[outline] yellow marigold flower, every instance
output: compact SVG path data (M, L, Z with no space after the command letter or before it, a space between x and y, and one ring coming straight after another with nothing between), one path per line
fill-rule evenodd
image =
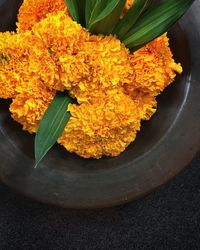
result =
M137 51L133 54L130 54L130 59L134 74L130 76L132 80L132 84L128 84L125 86L126 92L130 94L130 95L134 95L135 89L140 89L156 97L161 92L172 82L173 82L176 75L176 73L182 73L182 68L180 64L175 64L169 45L169 40L166 34L156 39L148 44L144 47Z
M134 101L139 111L138 110L139 114L141 120L149 120L156 111L157 106L157 102L154 96L150 94L147 91L146 93L141 89L135 89L134 92L133 91L131 96L130 93L125 90L124 93L130 96Z
M18 28L18 32L23 32L27 30L31 30L34 24L38 23L41 20L45 18L48 13L57 13L57 12L65 10L67 13L67 9L65 5L64 0L24 0L22 5L20 8L18 16L18 22L17 24Z
M24 67L25 65L25 68L27 63L26 59L24 65L22 58L26 57L25 56L25 50L23 40L25 37L25 35L15 35L12 33L7 32L5 33L0 33L0 98L12 98L16 96L16 87L19 83L20 79L21 81L23 77L23 75L21 71Z
M0 98L5 98L5 99L14 97L15 95L15 81L14 81L10 65L10 58L9 54L7 50L10 45L4 43L5 41L10 40L11 37L12 39L12 34L8 32L4 33L0 33Z
M137 131L139 131L141 119L140 114L140 108L131 98L116 90L115 93L111 92L99 97L94 104L84 103L80 105L70 105L69 109L72 116L69 121L62 136L59 138L58 142L62 144L68 151L77 153L79 155L86 158L92 157L99 158L104 155L109 156L117 156L135 139Z
M21 92L14 98L12 103L10 106L10 111L14 120L18 122L23 126L23 130L27 130L31 133L36 132L39 124L45 111L48 107L52 100L55 95L55 92L50 90L49 89L45 87L43 83L38 80L34 82L33 81L31 85L27 83L25 89L25 85L22 91L22 89L21 88Z
M129 61L129 51L125 47L116 37L110 36L92 36L92 34L87 42L80 44L78 55L81 60L78 61L84 61L84 66L80 64L79 68L84 67L85 74L76 86L73 86L69 93L75 96L80 103L84 102L89 101L93 98L98 97L100 94L112 89L119 88L126 83L130 83L129 75L134 73Z
M57 68L55 63L51 57L49 53L42 40L28 31L28 32L21 34L16 34L8 33L0 34L0 56L1 54L0 63L1 64L0 71L0 98L14 98L16 94L21 92L21 91L27 83L31 86L32 82L41 81L41 79L44 83L48 82L48 85L53 88L56 83L60 82ZM1 43L1 37L4 40Z
M72 85L76 85L79 80L87 74L83 55L79 54L78 53L80 45L89 39L89 32L87 31L78 24L71 19L64 11L61 11L57 14L48 14L46 18L42 20L37 24L33 26L32 32L41 39L48 50L58 69L59 77L60 81L57 85L53 86L47 82L46 83L50 88L53 87L58 90L70 89Z

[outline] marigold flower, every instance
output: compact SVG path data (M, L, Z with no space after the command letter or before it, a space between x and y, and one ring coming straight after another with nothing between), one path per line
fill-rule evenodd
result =
M32 31L35 35L41 39L48 50L51 57L54 61L58 69L59 77L60 80L57 85L53 85L47 82L46 83L49 87L57 90L70 89L72 85L76 85L80 81L81 77L86 74L85 64L83 60L83 55L79 55L78 53L80 45L89 39L89 32L87 31L78 24L71 19L64 11L61 11L57 14L48 14L46 19L41 20L38 24L34 25Z
M39 123L40 122L45 111L46 110L53 99L55 95L55 91L52 91L45 87L43 83L39 81L36 81L31 83L31 86L28 82L26 85L26 89L24 85L23 91L21 88L20 94L19 94L14 98L12 103L10 106L10 111L14 120L18 122L23 126L23 130L26 130L31 133L35 133L37 130Z
M40 82L41 81L45 83L48 82L49 86L53 88L56 83L60 81L57 68L55 63L51 57L49 53L42 40L28 31L28 32L20 34L8 33L0 33L0 56L1 54L0 63L1 65L0 70L0 98L14 98L25 87L34 85L36 81ZM46 86L44 83L44 87Z
M131 83L129 77L130 74L133 75L133 70L131 67L129 59L129 51L125 47L116 37L110 36L102 36L90 36L89 40L81 44L79 50L78 54L81 60L85 62L84 69L85 75L78 81L80 82L71 88L70 93L75 96L80 103L89 101L93 98L98 97L100 93L105 93L106 91L122 87L126 83Z
M23 78L22 77L22 71L24 67L27 67L27 61L25 60L25 66L23 61L21 57L25 57L25 50L23 40L25 37L25 35L16 35L13 33L5 32L7 33L0 33L0 98L13 98L15 97L17 93L16 91L16 87Z
M69 152L74 152L83 157L88 158L92 157L99 158L104 155L109 156L116 156L123 152L128 145L135 139L137 131L140 131L141 115L144 116L148 109L145 109L141 101L141 106L135 101L121 92L116 90L103 95L96 99L96 102L92 104L88 103L84 103L80 105L70 105L69 109L72 116L69 121L62 136L59 138L58 142L62 144ZM155 111L155 108L152 113L152 115Z
M134 74L132 76L130 75L131 79L133 80L131 84L126 84L124 87L127 94L134 95L135 89L140 89L154 96L156 96L162 92L169 84L173 82L176 75L176 73L182 73L182 69L181 65L174 62L173 56L169 46L169 40L165 34L151 42L144 47L137 51L133 54L130 54L130 58L131 66L133 69Z
M20 8L18 15L18 22L17 24L18 28L18 32L23 32L32 29L33 25L37 23L41 20L45 18L48 13L57 13L64 10L67 12L67 8L66 8L64 0L24 0L22 5Z

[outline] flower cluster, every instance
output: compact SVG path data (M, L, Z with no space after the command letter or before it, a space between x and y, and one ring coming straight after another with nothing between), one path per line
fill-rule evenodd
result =
M40 121L45 111L54 97L57 91L68 90L70 95L76 98L78 103L69 105L71 117L62 135L57 141L68 150L86 158L92 157L99 158L103 156L117 156L134 140L138 131L142 120L149 120L156 110L156 96L162 92L174 79L177 72L182 73L181 65L174 62L169 46L169 42L166 34L158 38L133 54L114 36L91 35L88 31L72 20L68 13L63 0L25 0L19 12L18 33L0 33L0 98L12 98L10 109L13 119L22 124L23 128L31 133L36 132ZM127 0L127 8L133 2Z
M52 13L56 14L60 11L67 11L64 1L65 0L24 0L22 5L19 11L17 27L18 27L18 32L23 32L32 29L33 25L37 23L41 20L45 18L46 18L47 14Z

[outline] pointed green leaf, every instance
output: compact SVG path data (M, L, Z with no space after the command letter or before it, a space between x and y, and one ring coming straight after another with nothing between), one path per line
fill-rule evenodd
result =
M139 48L154 39L166 32L175 22L179 20L188 9L195 0L165 0L160 3L152 7L151 10L146 13L134 26L128 33L122 41L125 45L133 51Z
M126 0L110 0L112 1L105 0L101 0L95 7L92 13L89 23L89 28L90 32L98 34L103 34L107 35L110 34L113 29L118 21L123 10L126 2Z
M149 5L152 0L135 0L133 4L126 14L117 24L112 33L117 35L120 39L131 29L141 15L146 9Z
M86 4L86 0L78 0L78 10L80 23L84 28L86 25L85 14Z
M80 24L85 27L85 10L86 0L65 0L65 3L70 13L70 14L74 21L78 22Z
M85 14L86 24L86 28L90 27L89 26L89 24L93 11L95 7L95 5L99 3L99 0L86 0L86 5Z
M90 4L90 8L93 8L91 12L91 14L88 25L88 29L90 29L90 28L97 18L103 11L106 7L108 3L109 0L96 0L95 3L96 4Z
M141 16L142 17L143 17L149 12L157 5L161 2L158 0L159 1L155 0L152 0L148 2L150 3L146 5L146 7L143 12Z
M65 0L65 3L68 9L70 14L74 21L78 22L79 24L80 22L79 13L77 0Z
M36 167L50 149L56 142L58 138L62 135L64 129L70 117L70 113L67 110L68 105L73 102L73 99L69 97L66 93L58 93L46 111L39 125L39 126L35 139L35 167Z

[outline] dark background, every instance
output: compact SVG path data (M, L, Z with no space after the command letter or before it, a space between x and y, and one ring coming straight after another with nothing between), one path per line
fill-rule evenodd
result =
M123 206L108 209L92 210L80 210L64 209L43 205L18 195L0 183L0 250L47 249L51 250L70 249L126 249L147 250L151 249L156 250L193 250L200 249L200 170L200 154L193 161L180 175L175 178L168 184L140 200Z
M199 224L200 220L200 155L198 155L186 169L169 183L139 201L118 207L108 209L94 210L75 210L63 209L41 204L22 197L0 183L0 250L47 249L51 250L58 249L126 249L147 250L151 249L160 250L191 250L200 249L200 228ZM19 5L20 1L12 0L0 0L0 30L6 30L9 25L13 24L16 14L16 9ZM9 17L5 15L9 12Z

